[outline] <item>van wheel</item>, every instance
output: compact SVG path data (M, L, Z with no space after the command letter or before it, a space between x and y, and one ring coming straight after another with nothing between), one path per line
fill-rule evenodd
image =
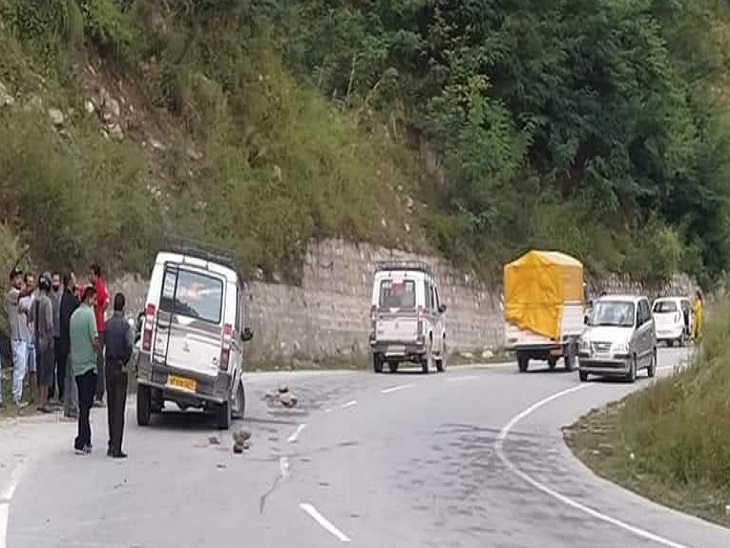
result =
M528 371L529 363L529 356L525 354L521 353L517 354L518 367L519 371L524 373Z
M225 430L229 429L232 421L232 408L233 410L232 402L229 401L224 403L219 406L218 411L218 429Z
M432 343L430 343L426 355L422 359L422 372L425 374L429 374L433 364Z
M588 378L588 373L585 371L579 371L579 378L580 382L587 382Z
M137 410L137 422L139 426L147 426L150 424L151 410L151 390L149 386L139 384L137 388L137 400L136 404Z
M373 369L375 373L382 373L383 369L383 364L384 360L382 355L380 354L373 354Z
M444 341L442 348L440 356L435 360L435 364L436 368L439 373L443 373L445 371L447 363L447 355L448 357L447 348Z
M390 373L396 373L398 369L399 366L399 362L395 361L388 361L388 366Z
M243 419L245 410L245 391L244 386L242 381L239 381L237 390L234 396L233 404L232 409L232 417L235 419Z
M670 348L674 346L674 340L667 340L666 343L667 347L671 347Z

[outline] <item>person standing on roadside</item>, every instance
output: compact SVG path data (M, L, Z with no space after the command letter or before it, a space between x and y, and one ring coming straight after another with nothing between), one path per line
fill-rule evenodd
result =
M30 320L30 313L35 297L35 277L30 273L25 273L23 277L23 295L19 301L19 310L21 314L21 338L25 341L27 354L26 361L26 369L29 381L30 397L30 402L33 403L37 401L38 397L38 392L36 370L36 352L33 337L34 330Z
M78 392L72 366L69 363L71 347L70 340L70 320L73 314L79 306L80 302L76 295L76 282L75 273L66 271L63 276L64 291L61 299L60 314L60 352L58 366L59 382L64 384L64 417L72 419L78 419Z
M53 346L54 348L54 379L49 388L48 398L51 400L56 396L56 387L59 402L63 402L64 390L64 376L59 368L60 346L60 307L63 294L63 289L61 286L61 274L55 271L52 275L52 284L50 296L52 302L53 310L54 340Z
M30 323L33 327L33 338L35 343L37 380L38 386L38 411L45 413L52 412L48 405L48 394L51 386L54 381L54 339L53 304L50 296L52 285L52 280L50 274L44 273L39 278L38 285L39 293L33 302L30 314Z
M102 355L101 346L98 337L94 309L96 302L96 289L91 285L86 288L83 301L77 310L72 314L70 323L71 361L77 386L79 402L78 433L74 441L74 449L77 454L90 454L92 449L91 436L91 429L89 417L97 384L97 365Z
M698 342L702 334L703 310L703 297L700 289L696 289L695 300L693 304L693 341Z
M97 384L95 398L98 405L103 405L105 388L105 381L104 374L105 366L103 357L104 353L105 314L109 304L109 299L107 289L103 279L101 267L97 264L93 264L90 268L90 280L96 292L96 304L94 308L95 315L96 327L101 347L101 352L99 362L97 366Z
M26 294L23 285L23 271L16 267L10 273L9 277L10 287L4 299L4 306L9 325L9 333L10 337L13 368L12 389L13 402L16 406L23 407L27 405L22 399L23 385L26 373L27 363L27 344L22 335L22 330L24 319L21 314L19 308L20 299Z
M125 304L125 296L121 293L117 293L114 297L112 318L106 323L105 340L106 387L109 435L107 455L114 458L126 458L127 456L122 450L125 410L128 380L127 366L131 358L134 344L134 332L124 316Z

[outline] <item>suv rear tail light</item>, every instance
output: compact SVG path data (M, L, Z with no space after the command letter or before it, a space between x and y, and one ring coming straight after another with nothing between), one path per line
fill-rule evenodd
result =
M147 304L145 311L145 319L143 336L142 341L142 351L148 352L151 350L152 336L154 324L155 308L154 304Z
M423 306L419 306L417 310L417 332L418 336L423 335L423 322L425 315L425 311Z
M225 324L222 331L222 337L220 359L219 368L222 370L227 370L229 365L230 351L233 330L231 324Z

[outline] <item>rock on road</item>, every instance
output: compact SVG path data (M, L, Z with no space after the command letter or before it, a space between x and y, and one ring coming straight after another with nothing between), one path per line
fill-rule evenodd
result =
M253 432L252 445L243 455L233 454L231 432L217 432L211 420L197 413L156 415L150 428L138 428L130 405L125 446L131 458L120 462L105 458L105 409L93 410L94 453L83 458L70 451L75 425L46 418L3 425L0 453L4 497L0 502L0 548L89 547L185 548L199 545L288 547L360 546L514 548L617 547L717 548L730 546L730 531L655 505L593 476L566 448L559 429L590 409L650 383L643 374L634 386L616 382L579 383L576 373L539 371L519 375L513 366L451 368L445 375L385 374L338 372L248 375L247 419L242 423ZM286 381L300 402L289 410L264 395ZM683 350L659 350L664 373L684 357Z

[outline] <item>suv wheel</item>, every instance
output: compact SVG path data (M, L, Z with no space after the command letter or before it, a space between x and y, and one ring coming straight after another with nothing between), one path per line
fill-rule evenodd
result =
M151 410L151 390L149 386L139 384L137 387L137 400L136 404L137 410L137 422L139 426L147 426L150 424Z
M390 361L389 363L388 361L388 366L390 373L394 373L398 372L399 362L395 361Z
M373 369L375 373L382 373L383 369L383 364L384 360L382 355L375 353L377 354L373 354Z
M232 421L232 403L233 402L229 401L222 404L218 407L218 429L225 430L229 429Z
M435 361L436 368L438 372L443 373L446 369L448 353L445 341L442 346L441 354L439 356Z
M430 341L426 354L422 358L422 372L425 374L429 374L433 364L432 343Z
M656 373L657 363L657 354L656 347L653 351L653 352L650 364L647 370L647 374L649 378L654 378Z
M629 371L626 376L626 380L631 383L634 383L636 379L637 373L637 361L636 356L634 356L631 361Z
M242 381L239 381L237 389L234 396L232 408L232 415L234 419L243 419L245 410L245 391L244 386Z

